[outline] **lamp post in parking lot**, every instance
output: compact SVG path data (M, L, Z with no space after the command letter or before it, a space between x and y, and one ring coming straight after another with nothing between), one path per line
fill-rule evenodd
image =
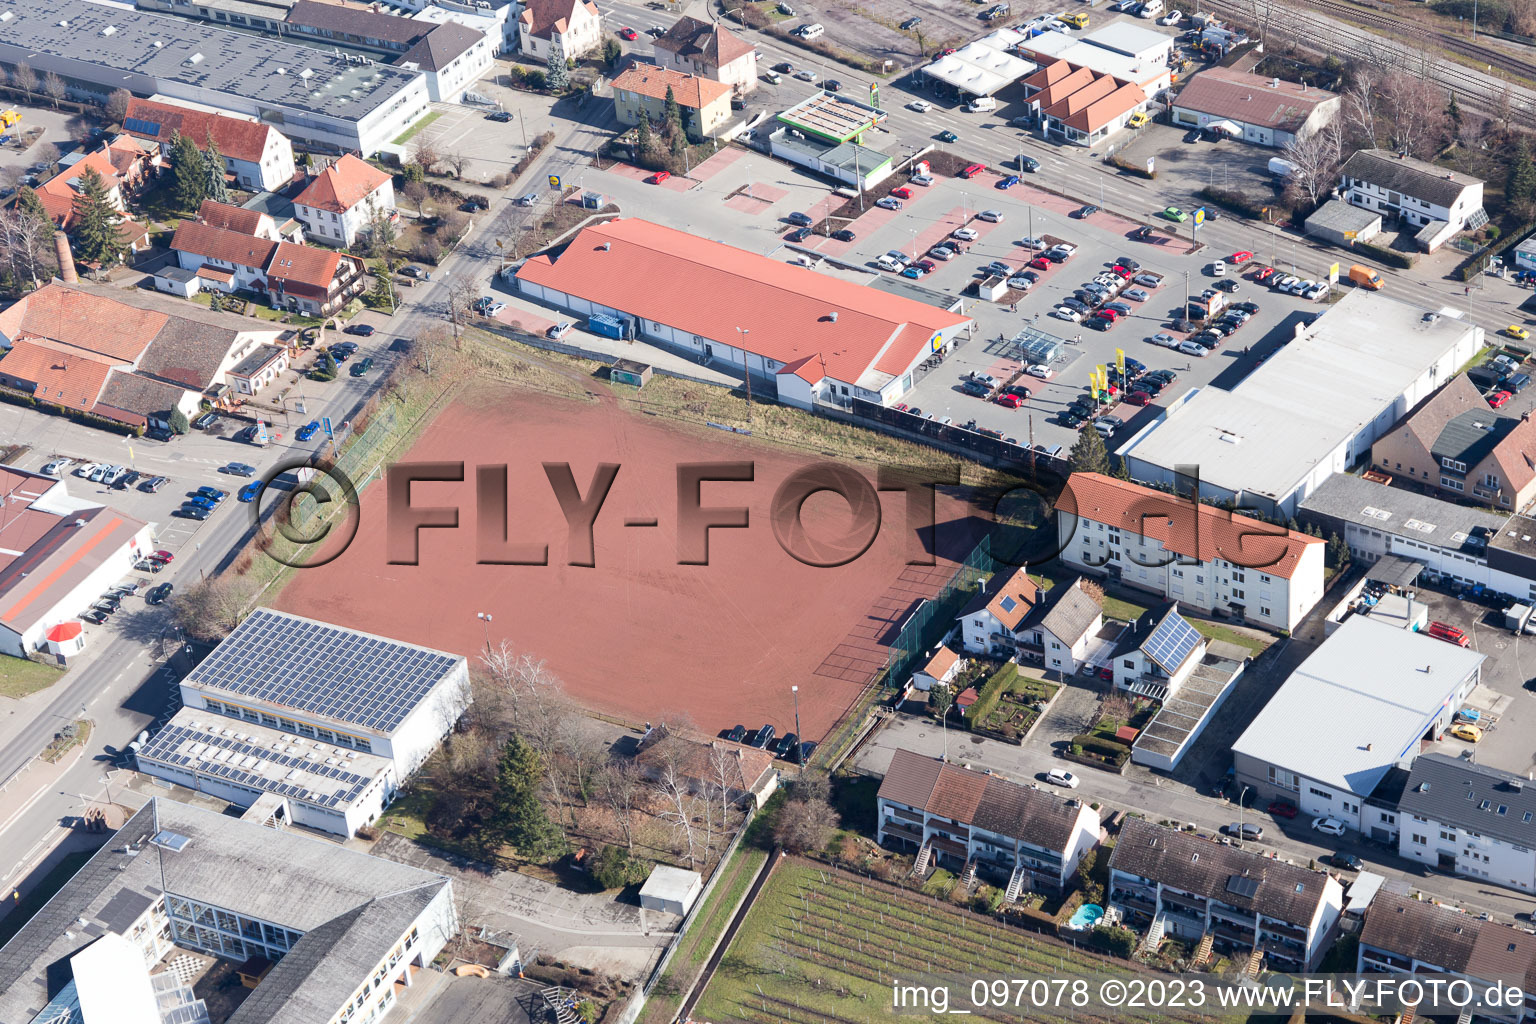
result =
M1241 846L1244 840L1243 820L1244 814L1244 802L1246 795L1250 788L1246 783L1240 792L1239 803L1238 834L1236 838L1239 846Z

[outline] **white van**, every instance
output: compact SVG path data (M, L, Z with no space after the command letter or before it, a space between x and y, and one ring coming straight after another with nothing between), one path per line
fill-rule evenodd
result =
M816 39L823 35L825 31L824 26L819 23L815 23L810 25L805 26L800 29L800 35L805 39Z
M1164 0L1145 0L1138 12L1138 16L1142 18L1149 19L1157 17L1164 9Z
M997 106L996 100L990 96L981 96L973 99L965 108L968 112L987 112L995 110Z

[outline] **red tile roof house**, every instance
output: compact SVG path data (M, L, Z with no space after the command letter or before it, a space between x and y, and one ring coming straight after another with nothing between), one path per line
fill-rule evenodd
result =
M178 133L187 137L202 151L206 152L207 141L210 136L223 158L227 172L240 187L247 190L275 191L293 179L295 172L293 149L288 139L273 126L251 119L175 103L135 98L129 102L124 121L124 131L128 135L157 142L168 151L174 137Z
M704 21L685 15L653 41L653 59L657 66L714 80L730 86L737 96L754 91L758 83L754 45L737 36L718 21Z
M589 0L530 0L518 17L519 49L524 55L543 60L548 58L553 39L559 37L566 59L577 58L599 48L602 40L601 16L596 5Z
M365 275L362 260L349 254L280 240L271 218L261 213L204 201L197 221L182 221L171 243L182 268L196 273L205 289L222 292L251 291L273 307L316 316L329 316L341 310L364 289ZM261 234L247 233L250 228Z
M59 173L37 187L36 192L43 207L55 225L71 234L76 224L76 200L80 193L78 181L88 168L95 170L103 179L113 206L125 216L119 226L119 233L132 251L137 252L148 247L148 228L127 218L127 200L138 195L158 174L158 148L153 146L146 147L134 139L120 135L60 169Z
M543 255L528 259L514 276L521 293L550 305L583 313L605 312L630 321L640 341L683 353L734 373L748 368L755 378L753 391L806 410L819 402L847 407L855 397L891 406L912 386L912 371L935 350L945 349L974 322L970 318L934 306L850 282L636 218L622 218L582 230L558 257Z
M109 294L91 287L53 282L0 312L0 344L9 349L0 361L0 386L28 394L40 401L79 410L134 427L167 425L173 408L194 417L204 399L217 402L230 387L229 372L265 348L286 348L284 331L227 314L217 313L145 290L114 290Z
M391 176L351 154L346 154L308 182L294 201L295 215L304 225L307 238L344 248L352 246L360 235L366 234L376 210L394 214L395 200Z
M1323 594L1325 541L1247 516L1100 474L1074 472L1056 505L1059 559L1073 569L1146 590L1199 611L1221 611L1273 630L1294 630Z
M1140 86L1059 59L1047 58L1039 69L1021 82L1029 105L1039 119L1047 136L1057 136L1082 145L1091 146L1124 126L1132 115L1146 109L1147 95Z
M46 648L45 635L50 627L71 621L108 587L124 577L141 557L154 550L151 526L102 504L92 495L71 496L67 482L0 466L0 498L7 512L0 524L0 653L20 657Z

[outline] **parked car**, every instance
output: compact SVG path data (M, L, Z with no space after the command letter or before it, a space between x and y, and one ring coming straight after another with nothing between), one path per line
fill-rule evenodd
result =
M248 477L254 476L255 472L255 467L242 463L236 462L232 462L221 468L221 471L235 476Z
M1086 219L1099 212L1099 207L1093 204L1085 204L1076 212L1075 216L1079 219Z
M728 732L726 737L729 741L740 743L746 738L747 731L744 725L737 724Z
M1346 824L1341 820L1330 816L1313 819L1311 827L1315 830L1331 836L1342 836L1346 830Z
M238 500L243 503L253 502L264 486L261 481L254 481L241 487L237 493Z
M145 597L146 603L150 605L158 605L164 602L173 591L173 584L170 582L164 582L149 590Z
M1206 355L1208 350L1203 346L1193 340L1189 340L1181 343L1178 347L1178 351L1185 354L1195 356L1202 357Z
M215 506L219 504L228 496L228 492L214 487L205 485L198 487L195 493L196 496L205 498L212 502Z
M56 477L62 477L72 464L72 460L60 457L53 460L44 465L40 471L45 475Z
M373 366L373 357L364 357L360 362L352 366L349 372L352 377L361 377L371 370Z
M1226 835L1248 841L1257 841L1262 840L1264 832L1262 827L1252 823L1245 822L1243 823L1233 823L1221 827L1220 831Z
M881 208L896 211L903 209L903 203L899 200L890 196L886 196L876 201L875 205Z
M764 724L754 735L752 742L752 746L762 749L766 749L773 738L775 734L775 727L771 724Z
M1077 788L1079 784L1079 777L1065 769L1051 769L1046 776L1047 781L1053 784L1073 789Z
M1456 723L1449 731L1451 735L1466 742L1475 743L1479 742L1483 736L1483 730L1478 726L1467 723Z
M507 111L496 111L487 115L486 119L494 122L505 123L512 121L512 114ZM634 38L634 36L628 36L624 38ZM623 30L626 31L633 32L633 30Z
M102 625L107 621L108 615L102 611L96 610L90 610L79 616L82 621L95 625Z
M1359 872L1365 867L1357 856L1341 851L1331 854L1328 861L1334 866L1346 870Z
M852 242L856 240L857 236L852 230L846 228L833 233L831 236L834 240L845 242Z
M926 187L932 186L935 180L931 175L920 173L912 175L909 179L910 184ZM814 743L808 745L814 747Z
M206 520L211 513L209 509L192 503L187 503L172 512L173 516L201 521Z
M139 484L139 489L148 493L155 493L162 489L169 482L168 478L161 476L153 476Z
M554 325L547 329L545 337L556 340L564 337L570 333L574 326L569 322L563 322Z
M518 206L529 207L536 205L540 197L540 193L536 192L531 192L520 197L517 201Z
M1162 283L1161 279L1155 275L1146 273L1140 273L1133 277L1133 282L1150 290L1156 290Z

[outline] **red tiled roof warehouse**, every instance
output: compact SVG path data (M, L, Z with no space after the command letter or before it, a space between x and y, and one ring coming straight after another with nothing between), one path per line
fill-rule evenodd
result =
M973 322L965 316L899 295L856 284L639 219L625 217L583 230L558 257L540 256L529 259L516 275L521 291L544 302L583 313L605 312L638 318L641 337L702 354L707 344L713 359L739 368L743 344L749 353L752 373L778 376L781 402L809 407L812 389L836 383L842 393L887 402L902 393L912 367Z
M1057 504L1057 511L1077 516L1079 530L1084 519L1119 529L1128 536L1145 536L1178 554L1208 562L1219 557L1230 562L1238 561L1290 580L1307 545L1324 544L1323 540L1231 511L1098 474L1074 472Z

